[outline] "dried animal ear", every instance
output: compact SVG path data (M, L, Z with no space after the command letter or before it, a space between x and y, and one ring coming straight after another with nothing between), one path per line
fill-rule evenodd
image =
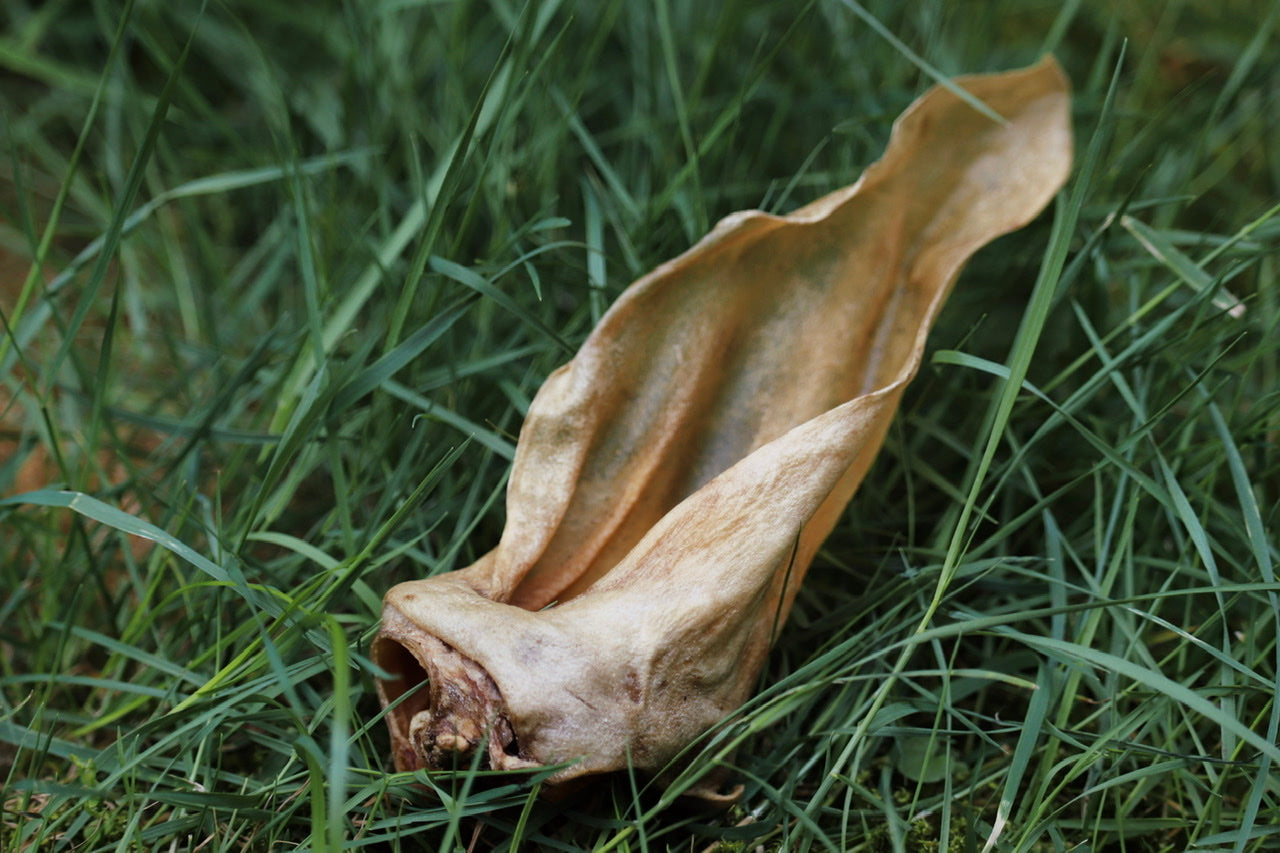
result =
M398 769L438 766L485 743L489 765L499 769L574 762L551 778L554 783L629 766L657 772L747 699L775 633L817 551L871 464L906 385L919 366L927 333L963 263L982 245L1034 218L1065 181L1072 159L1067 81L1049 57L1032 68L954 81L1004 119L997 122L945 87L931 89L898 118L885 156L855 183L782 218L752 211L730 215L692 249L636 282L617 300L571 362L549 376L527 413L508 489L506 527L496 548L468 569L396 586L388 594L373 659L391 675L380 683Z

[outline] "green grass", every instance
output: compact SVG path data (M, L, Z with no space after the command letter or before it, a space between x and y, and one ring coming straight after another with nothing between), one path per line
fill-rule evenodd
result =
M1280 703L1277 692L1280 548L1280 106L1275 65L1280 13L1268 3L994 3L518 2L132 3L4 3L0 44L0 850L250 849L563 850L1270 850L1280 843ZM752 206L782 213L850 181L883 150L891 119L938 76L1024 66L1049 49L1075 83L1076 173L1052 211L980 253L959 282L880 458L813 568L754 698L705 745L667 793L624 775L563 803L538 798L540 775L392 774L367 654L383 592L395 582L465 566L498 540L506 471L527 402L628 282L687 247L725 213ZM675 795L715 762L729 763L745 794L729 814L692 812Z

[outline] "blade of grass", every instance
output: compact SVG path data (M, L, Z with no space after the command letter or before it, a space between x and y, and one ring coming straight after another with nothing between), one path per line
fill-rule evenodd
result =
M185 44L173 67L169 71L164 85L159 95L143 140L133 160L120 197L114 206L114 211L103 241L103 248L63 333L62 341L46 373L49 378L41 392L41 397L47 397L52 389L53 378L57 376L60 365L68 356L77 334L84 322L99 290L105 281L110 259L114 256L122 238L125 220L140 188L145 171L163 126L170 102L177 87L204 11L203 2L192 23ZM126 7L121 23L120 35L129 17L131 1Z

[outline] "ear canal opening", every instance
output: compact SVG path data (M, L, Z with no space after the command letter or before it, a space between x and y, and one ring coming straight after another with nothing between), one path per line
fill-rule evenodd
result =
M408 648L392 638L383 635L375 638L371 648L371 657L374 664L386 672L388 677L377 679L384 706L389 708L386 715L387 723L393 734L393 743L410 744L410 724L414 717L430 707L430 693L428 687L428 672ZM405 747L398 750L394 757L398 770L413 770L423 767L423 759L411 748Z

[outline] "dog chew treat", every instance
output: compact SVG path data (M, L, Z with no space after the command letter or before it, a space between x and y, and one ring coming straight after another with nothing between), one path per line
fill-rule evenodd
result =
M750 210L729 215L691 249L632 284L608 311L572 360L546 378L523 423L507 492L507 521L497 547L466 569L400 584L389 591L371 657L390 676L379 683L397 769L448 768L483 747L489 767L510 770L573 761L550 778L552 784L631 767L661 776L675 758L747 700L777 631L812 560L874 459L907 383L919 368L928 330L965 261L982 245L1032 220L1064 184L1072 159L1068 82L1052 57L1029 68L953 81L1004 119L998 122L943 86L931 88L896 121L885 155L856 182L783 217ZM694 793L717 798L710 783Z

